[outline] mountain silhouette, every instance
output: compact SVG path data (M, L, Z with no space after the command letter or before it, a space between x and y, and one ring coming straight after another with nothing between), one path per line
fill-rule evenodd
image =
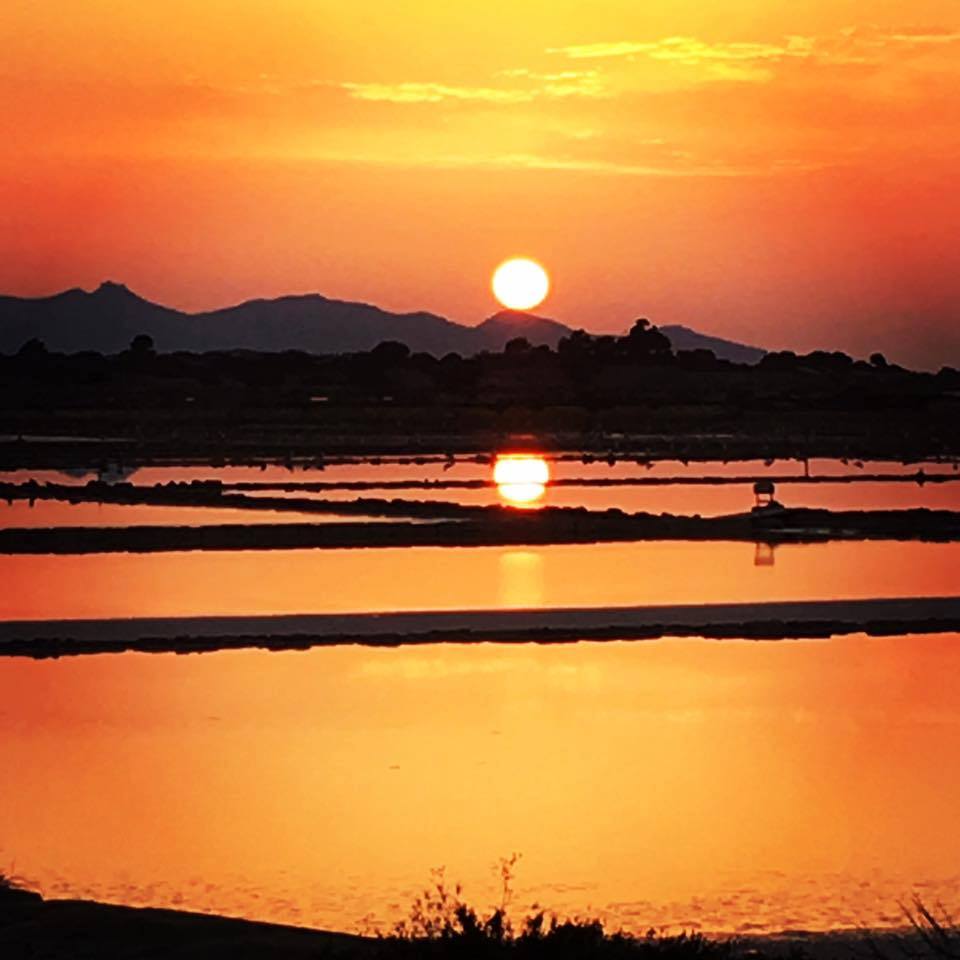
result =
M386 340L402 341L412 349L440 356L453 351L467 356L483 350L500 351L512 338L525 337L531 344L555 347L558 341L572 332L572 328L551 319L516 311L500 311L473 328L428 312L394 313L366 303L337 300L314 294L252 300L218 310L195 313L179 311L146 300L119 283L105 282L92 292L76 289L41 298L0 297L0 353L14 353L27 341L36 337L52 351L118 353L128 348L132 339L140 333L151 335L157 350L198 352L243 349L259 351L299 350L312 353L337 353L365 351ZM664 327L677 349L708 348L721 358L755 363L765 351L700 334L685 327Z
M764 349L704 334L683 325L667 325L657 328L669 338L675 351L702 349L710 350L718 357L735 363L752 364L758 363L768 351Z
M482 349L501 350L506 343L515 338L524 337L533 345L544 344L555 348L561 338L567 336L572 332L571 328L557 321L520 311L504 310L493 315L472 329L477 337L483 343Z

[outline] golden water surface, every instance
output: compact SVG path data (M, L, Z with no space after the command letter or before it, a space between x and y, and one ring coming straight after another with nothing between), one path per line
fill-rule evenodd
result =
M378 650L349 647L294 653L235 652L186 657L129 654L48 661L0 660L0 868L21 873L50 895L79 895L135 904L163 904L350 930L368 915L383 923L397 917L439 864L481 905L494 900L492 864L519 850L517 908L537 901L564 913L594 911L637 930L662 923L715 930L809 928L900 923L897 901L917 890L929 901L960 907L960 764L960 636L940 636L810 642L666 641L625 644L435 646Z
M157 616L289 614L330 612L705 603L960 595L960 544L868 541L781 546L771 551L738 542L642 542L520 548L398 548L341 550L213 551L65 556L0 555L0 620Z

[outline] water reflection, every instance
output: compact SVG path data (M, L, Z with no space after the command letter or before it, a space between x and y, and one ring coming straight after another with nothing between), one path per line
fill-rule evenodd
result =
M213 615L237 615L443 609L492 609L501 605L505 596L535 598L546 607L741 602L772 600L960 596L960 543L864 541L779 546L774 567L756 567L753 543L717 542L663 542L532 547L522 551L539 560L504 560L515 548L419 548L360 550L217 551L71 556L0 555L0 620Z
M746 512L754 505L754 496L748 483L711 486L707 485L605 486L599 487L558 485L551 481L560 479L558 465L553 464L547 500L552 507L581 507L592 510L620 509L626 512L666 513L709 517ZM838 510L886 510L925 507L931 509L960 510L960 482L921 486L914 482L892 483L827 483L808 485L777 482L777 499L786 506ZM454 502L465 505L489 505L506 502L499 489L493 484L467 488L368 489L361 493L348 489L336 489L319 492L246 491L247 495L302 497L317 499L350 500L360 495L391 499Z
M544 563L542 555L534 551L510 549L503 552L499 557L500 573L500 583L499 592L500 606L504 608L534 608L544 606Z
M361 517L345 515L264 510L254 511L237 508L85 502L71 503L66 501L46 500L30 501L21 500L8 503L0 500L0 528L43 528L68 526L87 527L163 526L200 526L224 524L301 523L380 522L381 518Z
M775 545L770 543L757 543L755 546L754 565L758 567L771 567L775 566Z
M384 650L345 648L284 654L251 651L190 657L126 655L45 661L0 661L1 868L12 864L50 894L92 896L138 904L169 905L343 929L366 915L394 919L440 863L482 904L496 893L489 866L503 853L522 851L517 904L541 903L567 913L598 911L636 931L669 923L715 930L806 928L897 923L912 889L956 912L958 895L960 767L943 759L960 755L960 636L931 636L780 643L670 641L630 644L430 646Z
M21 483L33 479L41 482L82 484L97 478L110 482L127 479L139 485L217 479L224 483L251 482L328 481L422 479L489 479L489 455L458 457L372 457L323 462L241 465L194 465L152 464L140 466L112 464L65 470L35 469L0 471L0 481ZM751 477L768 476L779 481L804 477L836 477L877 474L896 476L915 482L935 476L957 476L959 463L940 461L905 463L890 461L854 461L822 458L807 461L787 460L698 461L650 460L637 457L614 459L559 453L550 455L550 475L557 480L578 477L609 480L639 478Z
M954 463L901 464L889 462L846 463L838 460L809 461L810 477L836 478L836 482L804 484L802 465L794 461L691 462L618 460L613 463L559 454L549 457L504 455L508 470L519 470L502 488L495 482L488 456L448 460L408 458L299 466L143 466L131 475L137 485L217 479L228 485L238 483L388 483L408 481L440 485L404 489L372 487L361 492L366 496L399 499L454 501L465 505L505 503L518 507L541 506L547 498L552 506L711 516L747 511L754 501L747 481L764 476L776 481L778 499L788 506L841 510L918 508L960 510L960 482L930 482L935 476L957 477ZM34 478L39 483L85 483L92 475L77 471L72 479L61 471L0 471L0 481L22 483ZM320 492L244 491L249 495L290 496L340 500L357 498L359 491L340 488ZM657 480L678 482L652 486L566 486L583 480L603 484ZM690 485L684 481L706 477L745 480L741 485ZM897 483L864 481L862 477L877 475L903 478ZM449 488L441 485L451 481L469 486ZM116 476L131 476L129 468Z
M530 508L541 505L550 477L550 469L547 460L542 456L523 454L505 454L497 457L494 466L493 477L502 501L514 507Z

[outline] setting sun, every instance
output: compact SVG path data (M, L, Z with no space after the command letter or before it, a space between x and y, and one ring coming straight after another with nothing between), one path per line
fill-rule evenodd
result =
M492 286L495 296L504 307L513 310L529 310L543 302L549 292L550 282L546 270L535 261L525 258L513 258L502 263L496 270L492 279Z

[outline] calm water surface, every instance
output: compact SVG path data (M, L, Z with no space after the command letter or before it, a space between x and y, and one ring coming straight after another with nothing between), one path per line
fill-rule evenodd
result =
M457 480L490 479L491 463L481 463L471 459L459 459L452 462L432 461L425 463L387 461L377 464L368 461L332 464L322 469L311 466L174 466L148 466L132 469L106 471L104 480L122 480L145 485L175 481L219 479L225 483L250 482L319 482L417 479L422 480ZM689 462L664 460L648 463L618 461L613 464L598 460L585 463L578 459L549 458L552 477L558 478L578 477L616 479L639 477L695 477L712 476L741 477L764 475L774 478L804 473L803 461L778 460L769 464L763 460ZM929 462L906 464L890 461L843 461L835 459L817 458L809 460L809 473L815 476L837 476L871 473L912 476L921 468L928 474L954 474L957 470L951 462ZM0 472L0 482L25 482L33 478L39 482L84 484L99 476L96 469L86 471L28 470Z
M788 479L804 475L804 465L797 460L682 463L664 460L649 464L550 459L551 478L620 481L639 478L768 477L779 481L777 497L786 505L838 510L926 508L960 510L960 482L935 484L899 483L790 484ZM249 482L274 483L304 482L485 481L489 485L479 489L394 490L373 488L365 491L337 490L318 492L246 491L247 495L300 497L349 501L361 496L391 499L454 502L466 505L490 505L510 500L492 484L492 465L460 459L451 463L335 463L322 470L312 467L146 467L112 477L142 484L218 479L227 484ZM749 483L722 486L588 487L549 486L538 506L583 507L594 510L617 508L625 511L713 516L747 511L755 502ZM134 523L174 523L187 525L233 522L296 522L302 518L268 512L261 515L228 509L199 513L197 508L169 508L111 505L77 505L67 513L65 504L41 507L51 524L120 525ZM904 464L816 459L808 463L811 477L861 476L867 474L913 477L921 466L926 475L957 475L953 463ZM0 474L0 481L81 484L97 476L94 472L20 471ZM15 504L13 508L0 507L0 526L40 525L41 516Z
M379 518L361 517L348 515L225 508L84 502L75 504L63 501L38 500L31 504L21 500L10 503L0 500L0 528L41 528L66 526L89 527L117 527L146 525L195 526L229 524L367 522L378 522Z
M349 515L284 512L230 508L104 503L69 503L64 501L36 500L33 506L23 501L0 501L0 527L171 525L186 526L231 523L289 523L373 520ZM537 506L582 507L593 510L620 509L626 512L670 513L680 515L719 516L747 511L755 504L751 486L745 484L717 486L583 487L549 486ZM960 483L931 484L866 482L853 484L779 485L776 498L787 506L839 510L928 508L960 511ZM351 501L359 497L392 500L450 502L466 505L492 505L510 501L493 485L477 489L389 489L309 491L244 491L245 496Z
M915 891L956 911L960 886L960 768L950 760L960 755L960 636L769 643L682 641L561 646L444 646L374 650L351 647L284 654L245 652L184 657L129 654L49 661L0 660L1 865L34 880L45 893L222 912L249 917L351 929L365 917L395 920L439 864L481 905L493 900L496 858L519 850L518 906L537 901L565 913L596 911L637 931L665 923L720 931L899 924L898 902Z
M867 541L783 546L772 550L743 543L709 542L662 542L511 548L435 548L194 552L68 556L0 555L0 620L151 616L228 615L518 607L558 607L960 595L960 544Z
M755 501L751 484L713 486L689 485L587 487L549 485L537 506L582 507L592 510L618 509L628 512L668 513L679 515L722 516L751 510ZM876 482L796 484L779 483L776 498L785 506L844 510L872 510L924 508L960 511L960 482L931 484ZM491 505L506 502L506 497L493 485L476 489L391 489L304 491L244 491L247 496L279 497L347 501L360 497L422 501L452 502L464 505Z

